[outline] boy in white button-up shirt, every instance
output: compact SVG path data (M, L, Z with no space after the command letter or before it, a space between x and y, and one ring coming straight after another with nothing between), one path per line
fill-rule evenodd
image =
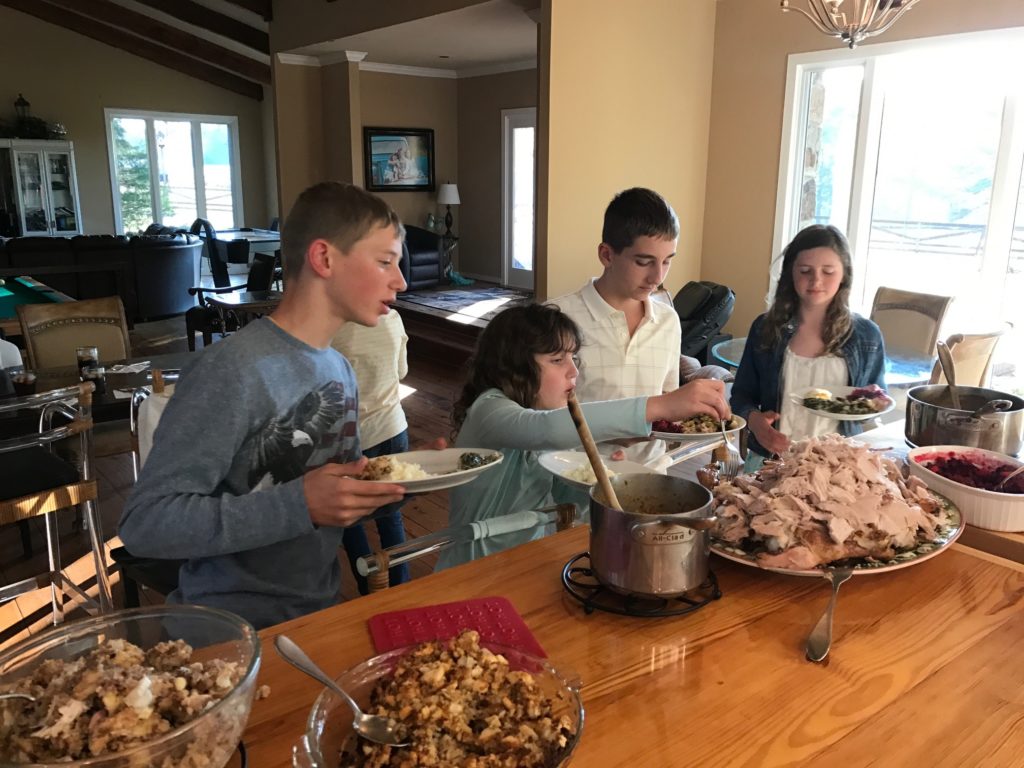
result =
M578 324L583 337L576 394L582 402L661 394L679 388L681 332L679 318L671 304L652 298L666 277L676 250L679 228L678 218L669 204L656 191L634 187L617 194L606 209L598 257L604 269L600 277L590 280L579 290L551 301ZM664 444L658 441L633 445L626 455L633 461L649 461L664 452Z

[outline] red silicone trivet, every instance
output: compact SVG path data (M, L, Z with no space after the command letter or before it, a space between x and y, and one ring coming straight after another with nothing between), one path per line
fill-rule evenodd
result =
M470 600L379 614L370 618L368 623L374 645L378 653L427 641L452 638L465 629L477 630L483 640L515 648L539 657L546 657L546 654L510 601L502 597L487 597Z

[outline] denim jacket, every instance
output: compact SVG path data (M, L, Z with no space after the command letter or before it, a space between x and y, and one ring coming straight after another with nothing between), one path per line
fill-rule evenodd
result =
M733 412L746 419L752 410L779 411L781 406L780 377L784 354L797 327L796 321L792 321L782 328L782 339L774 348L765 349L761 347L762 329L766 315L762 314L752 324L732 389L730 401ZM841 350L841 355L846 361L849 374L848 386L858 387L876 384L885 389L885 356L883 339L877 324L854 313L852 334ZM864 431L860 421L840 421L838 428L840 433L849 436ZM751 433L749 439L750 448L763 455L768 454Z

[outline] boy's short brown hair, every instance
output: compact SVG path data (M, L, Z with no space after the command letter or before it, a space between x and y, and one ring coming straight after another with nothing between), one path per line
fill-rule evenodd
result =
M605 212L602 234L602 241L618 253L633 245L637 238L643 236L668 240L676 240L679 235L679 221L673 209L663 197L653 190L636 187L618 193L609 204Z
M344 253L376 227L394 226L397 237L404 240L405 231L398 216L388 203L377 196L352 184L340 182L322 182L308 188L299 195L283 225L281 239L283 268L286 281L296 278L300 274L309 245L316 239L326 240Z

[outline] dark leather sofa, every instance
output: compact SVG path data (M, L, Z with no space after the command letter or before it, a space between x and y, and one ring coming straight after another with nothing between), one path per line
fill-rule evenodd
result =
M403 257L400 264L401 270L407 284L407 291L433 287L439 284L442 278L442 251L441 236L428 230L405 224L406 237L403 249Z
M137 236L89 235L70 238L24 237L7 240L0 249L0 270L10 274L27 274L76 299L85 299L116 295L121 297L128 319L137 321L183 313L195 305L195 298L188 294L188 288L199 284L202 241L196 236L188 234Z

